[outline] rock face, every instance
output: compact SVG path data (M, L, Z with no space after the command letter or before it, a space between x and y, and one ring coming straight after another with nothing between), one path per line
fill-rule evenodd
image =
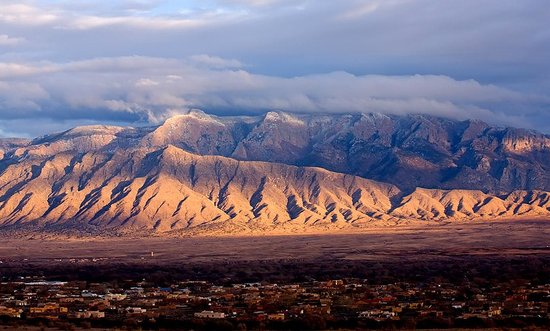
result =
M550 216L550 137L518 129L497 129L476 121L459 122L422 116L393 117L377 114L333 115L295 115L272 112L260 117L216 117L195 111L167 120L162 126L147 128L128 128L105 126L81 127L29 141L3 141L0 146L4 155L0 163L0 228L15 228L31 226L100 231L132 231L139 229L161 233L202 231L218 233L275 230L302 231L308 227L333 228L348 228L410 220L442 220L529 216Z
M5 139L0 139L0 159L3 159L5 155L6 151L9 151L19 147L27 146L30 142L30 140L18 138L7 138L9 139L3 138Z

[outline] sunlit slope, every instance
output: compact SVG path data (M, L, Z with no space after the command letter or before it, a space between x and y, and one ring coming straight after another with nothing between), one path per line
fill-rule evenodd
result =
M241 161L221 156L192 154L172 145L159 148L144 147L127 150L119 149L112 153L94 151L75 153L67 151L21 158L19 162L7 165L0 176L0 222L3 226L31 224L45 225L52 224L69 228L122 229L144 229L158 232L185 231L199 227L207 231L210 226L230 232L263 229L305 229L311 226L321 226L328 229L369 226L402 220L447 220L550 215L550 193L541 191L515 191L506 195L496 196L473 190L451 190L417 189L410 193L401 192L396 186L317 168L253 161Z

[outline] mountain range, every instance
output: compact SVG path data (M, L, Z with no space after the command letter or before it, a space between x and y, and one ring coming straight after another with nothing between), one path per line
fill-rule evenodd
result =
M523 129L493 127L481 121L459 121L423 115L392 116L380 114L297 114L270 112L260 116L214 116L196 110L167 119L163 124L153 127L84 126L34 139L0 139L0 230L66 231L125 234L140 231L158 234L303 232L313 229L353 229L370 226L389 226L400 222L468 220L526 217L550 217L550 136Z

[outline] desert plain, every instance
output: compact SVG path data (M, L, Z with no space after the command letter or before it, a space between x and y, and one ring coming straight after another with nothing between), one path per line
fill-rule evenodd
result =
M550 221L542 219L526 220L420 224L391 228L374 228L358 233L289 235L165 238L152 237L146 238L3 238L0 247L0 271L1 275L38 274L53 277L90 273L95 276L118 277L127 270L148 275L153 272L180 273L183 278L222 278L237 274L262 277L261 272L285 274L286 268L302 275L315 271L322 274L332 268L340 275L348 275L343 270L354 270L349 273L359 273L376 264L380 270L386 265L401 268L409 267L413 270L436 266L452 266L459 270L462 263L488 265L489 261L499 261L499 269L518 263L529 263L544 264L550 260ZM357 265L364 266L359 270L355 270ZM280 270L280 265L288 265Z

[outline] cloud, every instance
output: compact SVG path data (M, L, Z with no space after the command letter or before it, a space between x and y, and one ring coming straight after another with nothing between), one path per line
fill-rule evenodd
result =
M248 113L274 109L315 112L376 111L392 113L420 112L459 118L474 117L497 123L550 130L550 67L546 64L550 56L550 13L544 0L462 0L352 0L330 1L295 0L156 0L92 1L23 0L18 2L0 0L0 120L19 121L13 125L37 119L73 123L88 121L130 123L145 121L155 122L176 111L193 107L222 113ZM29 125L19 128L24 133Z
M191 61L199 65L203 65L207 67L220 69L225 68L240 68L244 66L241 62L235 59L225 59L220 57L201 54L203 55L195 55L190 57Z
M232 66L240 63L213 56L202 55L184 59L138 57L99 58L63 63L30 63L24 64L0 63L0 68L11 68L0 85L0 118L23 121L33 121L43 118L53 121L57 119L73 123L79 121L96 121L157 123L176 112L196 108L219 113L257 113L272 109L305 112L379 112L395 114L422 113L461 119L478 118L497 124L521 124L528 127L536 126L534 119L500 109L503 104L519 106L549 104L548 97L526 94L472 80L456 80L442 75L409 75L405 76L365 75L359 76L344 72L300 76L289 78L257 74Z
M141 29L152 29L156 30L171 29L180 30L219 25L239 17L244 12L214 9L195 11L184 11L188 14L173 15L153 15L141 10L154 8L154 2L127 2L121 6L126 9L122 12L111 9L112 13L106 13L106 7L104 10L98 9L90 13L86 6L77 7L68 5L55 7L50 3L46 5L36 2L15 4L8 3L3 5L0 14L0 23L8 24L17 27L29 27L46 26L55 30L91 30L112 27L121 27Z
M0 79L5 79L16 78L26 76L32 76L38 74L47 73L52 72L58 70L54 64L50 63L37 63L33 64L17 63L0 63Z
M0 46L14 46L22 43L25 42L25 39L23 38L10 37L10 36L4 34L0 34Z
M291 4L295 6L298 5L306 1L294 0L225 0L221 3L240 5L252 7L256 7L279 6L285 6Z
M373 73L394 75L403 74L436 74L516 85L520 82L526 88L548 90L548 85L542 86L538 83L550 74L546 61L550 54L550 33L547 27L550 15L544 0L489 0L481 2L473 0L456 1L422 0L343 0L339 1L253 0L128 1L116 2L78 1L22 1L15 5L12 1L0 0L0 32L28 40L18 56L54 61L100 57L136 55L155 57L179 57L200 54L212 54L250 64L258 72L289 76L343 70L358 74Z
M32 82L12 82L8 83L0 81L0 108L3 112L4 118L11 118L24 117L31 112L40 111L41 107L41 102L47 100L49 96L47 91L41 86Z
M14 4L7 1L2 1L2 11L0 11L0 22L3 22L18 25L41 25L51 23L59 20L59 15L56 11L48 10L23 3Z

